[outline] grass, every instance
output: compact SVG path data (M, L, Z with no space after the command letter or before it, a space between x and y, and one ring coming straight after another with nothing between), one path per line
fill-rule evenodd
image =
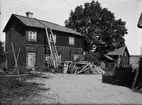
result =
M26 100L32 101L32 100L35 96L39 96L41 91L46 91L50 90L50 88L46 88L45 89L44 84L37 83L33 82L28 82L26 81L34 78L41 78L48 79L52 77L48 76L50 77L45 76L41 73L34 73L28 72L28 75L20 78L22 78L22 81L19 81L17 77L0 77L0 104L9 104L7 105L11 104L9 105L13 104L12 105L19 104L23 103Z

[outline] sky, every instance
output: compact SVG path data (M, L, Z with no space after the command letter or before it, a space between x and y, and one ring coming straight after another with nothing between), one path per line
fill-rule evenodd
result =
M5 34L1 31L3 30L11 15L12 14L17 14L26 16L25 13L25 12L30 11L34 13L33 17L36 18L52 22L60 25L64 25L64 21L68 19L69 17L70 11L75 9L76 6L82 5L86 2L90 2L93 0L0 0L0 7L1 11L0 20L0 40L4 42L5 40ZM106 8L115 14L116 19L120 19L120 18L124 21L126 21L126 28L128 29L128 33L129 34L125 35L126 44L131 55L140 55L140 48L142 45L142 27L140 30L137 26L138 21L141 13L142 11L142 0L98 0L98 1L104 9L105 8Z

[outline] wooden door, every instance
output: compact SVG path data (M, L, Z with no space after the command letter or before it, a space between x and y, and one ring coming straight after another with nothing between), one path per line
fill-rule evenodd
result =
M71 52L70 48L64 48L64 52L62 53L61 60L64 61L70 61L71 59Z
M28 53L28 68L32 69L33 68L35 67L35 55L37 54L33 53Z

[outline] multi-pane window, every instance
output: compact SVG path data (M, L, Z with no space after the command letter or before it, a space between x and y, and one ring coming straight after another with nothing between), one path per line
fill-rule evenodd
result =
M28 41L31 41L36 42L37 40L37 32L35 31L28 31Z
M69 37L69 45L74 45L74 37Z

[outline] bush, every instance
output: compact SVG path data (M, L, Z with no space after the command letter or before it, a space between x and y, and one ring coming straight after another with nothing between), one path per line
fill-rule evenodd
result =
M96 65L99 66L100 64L100 59L99 61L100 55L99 53L92 52L94 53L86 54L88 55L79 56L77 59L77 61L82 61L80 60L85 61L92 62Z
M135 72L131 66L130 66L126 68L120 67L121 68L116 68L114 74L114 75L118 81L122 83L123 84L127 85L128 86L132 86L133 81L135 76Z

